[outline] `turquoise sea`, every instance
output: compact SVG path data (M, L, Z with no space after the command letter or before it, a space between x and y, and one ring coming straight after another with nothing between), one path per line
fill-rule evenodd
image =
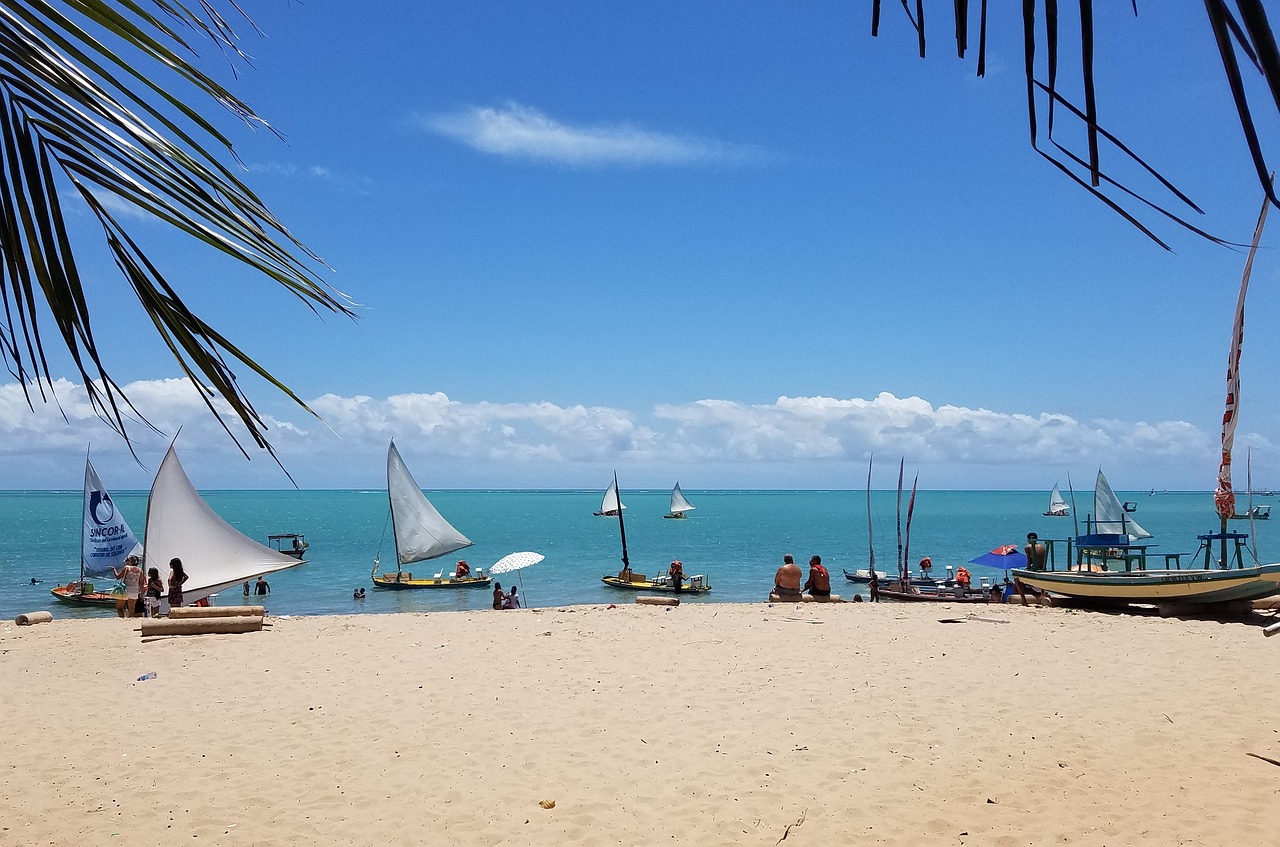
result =
M652 574L664 570L674 557L683 561L686 574L707 574L714 590L685 602L744 602L764 599L784 553L794 553L799 564L818 552L831 571L834 590L847 596L856 589L840 574L868 564L867 504L865 491L685 491L697 508L683 521L664 519L670 491L624 491L628 551L634 572ZM304 533L311 545L307 563L269 577L272 590L266 603L271 613L303 615L487 609L491 596L485 589L390 591L372 589L369 576L375 553L394 563L386 491L202 491L211 507L242 533L265 543L268 533ZM620 568L618 520L592 516L602 497L600 491L428 491L434 505L476 544L455 556L410 567L416 575L430 575L463 556L475 567L486 567L507 553L524 550L541 552L547 559L520 574L527 606L634 602L634 593L604 587L599 578ZM0 618L47 608L60 617L112 615L114 611L76 608L54 601L48 588L78 576L81 492L18 492L0 493ZM1073 518L1043 518L1048 492L921 491L917 495L909 549L911 563L930 555L937 574L1005 543L1022 544L1030 530L1047 539L1074 535ZM1136 519L1155 536L1155 553L1196 551L1196 535L1213 531L1217 523L1209 493L1118 492L1121 499L1137 501ZM896 492L872 492L872 516L878 569L893 568L897 553ZM145 524L146 492L114 492L115 503L140 537ZM1271 522L1259 521L1256 540L1261 560L1276 561ZM1092 505L1092 491L1075 496L1082 519ZM218 604L239 604L242 596L223 592ZM975 576L1003 577L1003 572L972 567ZM356 585L368 588L364 601L351 599ZM1248 531L1248 521L1231 521L1232 530ZM498 577L506 585L514 574Z

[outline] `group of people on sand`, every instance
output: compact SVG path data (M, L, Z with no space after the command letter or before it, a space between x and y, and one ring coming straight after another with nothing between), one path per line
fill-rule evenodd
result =
M181 606L183 602L182 588L188 577L179 558L171 559L167 583L161 579L158 568L149 568L144 574L138 557L131 555L126 558L122 568L111 568L118 583L115 590L117 616L122 618L141 617L153 617L159 614L160 600L167 593L170 607Z
M820 555L814 555L810 558L808 579L802 583L803 571L795 562L792 554L784 554L784 563L775 573L775 583L771 593L783 599L800 598L806 593L816 598L831 597L830 575L822 564Z

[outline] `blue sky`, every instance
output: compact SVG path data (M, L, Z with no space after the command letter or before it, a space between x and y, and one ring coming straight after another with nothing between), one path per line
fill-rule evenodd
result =
M358 13L341 4L253 4L249 10L267 37L244 34L254 65L232 81L220 59L208 66L287 137L287 144L224 119L255 191L334 270L325 277L361 305L359 321L316 317L285 294L143 220L134 226L201 314L279 376L324 417L320 423L241 372L288 469L303 487L381 487L390 436L425 487L602 487L615 467L628 487L860 488L870 451L892 463L904 455L925 488L1043 488L1105 468L1116 489L1213 487L1231 317L1244 257L1146 217L1175 248L1165 252L1062 176L1028 146L1020 19L992 21L986 79L954 54L949 4L931 4L930 57L921 61L902 11L887 3L880 38L870 37L869 4L386 2ZM1117 4L1098 10L1099 119L1204 206L1206 228L1237 242L1249 239L1261 197L1207 27L1196 4L1143 4L1137 19ZM90 296L117 329L106 346L112 368L165 438L137 429L143 468L87 413L68 364L54 355L62 406L27 410L17 384L0 382L0 488L77 488L87 442L109 487L145 489L172 433L198 488L285 487L289 482L265 454L245 461L200 406L107 265ZM1277 484L1280 398L1276 391L1280 268L1274 220L1255 269L1246 333L1239 445L1251 444L1255 479ZM1262 137L1274 140L1280 126L1256 85ZM1061 80L1073 94L1078 77L1067 54Z

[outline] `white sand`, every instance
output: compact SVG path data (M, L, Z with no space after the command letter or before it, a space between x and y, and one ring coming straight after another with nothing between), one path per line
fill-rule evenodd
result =
M1259 626L1030 608L885 605L858 604L633 606L276 620L268 632L141 641L133 620L66 621L2 631L0 718L7 730L0 787L0 845L282 845L286 844L633 845L805 844L998 845L1259 845L1280 843L1280 768L1246 754L1280 759L1280 639L1263 639ZM938 619L972 614L1010 622L943 624Z

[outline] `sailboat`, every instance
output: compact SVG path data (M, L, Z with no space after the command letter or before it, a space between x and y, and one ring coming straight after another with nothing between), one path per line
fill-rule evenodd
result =
M116 508L113 500L98 476L90 460L86 457L82 519L80 576L78 580L50 589L53 596L59 600L73 604L114 606L117 598L114 594L97 591L90 579L99 578L114 580L114 572L119 570L130 555L141 555L142 548L124 517Z
M247 580L301 565L301 561L274 550L242 534L223 519L202 499L183 470L173 445L170 445L153 482L148 501L145 533L144 568L156 567L164 579L171 558L180 558L188 578L182 589L184 602L192 603Z
M704 575L682 575L678 583L673 581L668 573L662 573L651 578L633 571L630 566L626 539L624 518L621 509L614 509L612 516L618 517L622 552L621 559L624 567L615 575L607 574L601 578L605 585L615 588L644 591L679 593L703 593L711 590L709 579ZM616 473L609 489L614 495L617 504L618 488Z
M687 500L683 494L677 481L671 493L669 513L663 515L664 518L671 519L683 519L687 517L686 512L694 510L696 507Z
M617 483L616 478L606 490L603 497L600 510L593 512L593 516L603 516L612 517L618 515L620 511L627 508L625 504L621 504L617 488Z
M1013 570L1015 581L1061 596L1128 603L1210 603L1259 599L1280 593L1280 564L1246 566L1244 556L1248 533L1227 532L1227 520L1235 515L1235 497L1231 477L1232 453L1240 393L1240 362L1243 334L1245 300L1252 267L1268 209L1268 200L1264 200L1238 294L1228 361L1226 402L1221 435L1222 451L1213 503L1221 521L1219 531L1198 536L1203 554L1203 568L1182 569L1179 554L1166 554L1166 569L1147 569L1147 546L1141 542L1151 536L1136 523L1115 496L1100 468L1095 493L1095 514L1086 524L1086 534L1076 538L1077 562L1074 570L1058 571ZM1110 570L1111 563L1122 564L1122 569Z
M1056 482L1050 495L1048 509L1042 514L1045 516L1060 516L1064 517L1070 515L1070 507L1062 495L1059 486Z
M491 585L491 577L478 570L474 575L457 576L455 571L436 573L432 579L414 579L412 573L401 570L403 565L435 559L473 545L472 541L452 526L429 501L406 467L393 440L389 446L387 462L387 482L391 521L396 552L397 568L395 572L380 573L380 556L375 558L371 579L376 587L395 590L429 588L481 587Z

